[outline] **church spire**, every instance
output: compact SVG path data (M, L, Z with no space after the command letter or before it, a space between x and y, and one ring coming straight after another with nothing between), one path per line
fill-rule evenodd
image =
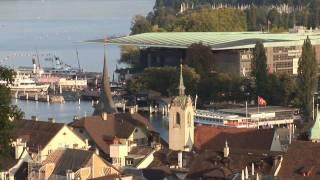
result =
M117 109L116 109L112 98L110 86L110 82L109 80L107 63L106 52L105 47L104 50L104 63L103 68L102 83L102 87L101 87L99 103L96 107L94 113L95 116L104 112L109 113L113 113L117 112Z
M183 80L183 77L182 64L180 64L180 80L178 89L179 91L179 96L184 96L185 94L185 88Z

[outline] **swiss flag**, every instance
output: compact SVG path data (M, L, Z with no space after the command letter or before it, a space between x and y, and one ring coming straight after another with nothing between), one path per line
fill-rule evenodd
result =
M259 96L258 97L258 105L263 106L267 106L267 104L266 100Z

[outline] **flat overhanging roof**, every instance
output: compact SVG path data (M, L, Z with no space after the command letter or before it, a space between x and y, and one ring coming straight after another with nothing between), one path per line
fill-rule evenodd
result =
M139 47L144 48L148 47L169 48L188 48L192 44L201 42L205 45L210 46L214 50L242 49L249 49L254 47L257 41L262 41L265 47L270 47L293 46L302 45L304 40L309 36L313 44L320 44L320 34L309 34L287 33L273 33L251 32L156 32L152 33L146 33L128 36L106 39L92 40L87 42L111 44L123 46L124 45L130 45Z

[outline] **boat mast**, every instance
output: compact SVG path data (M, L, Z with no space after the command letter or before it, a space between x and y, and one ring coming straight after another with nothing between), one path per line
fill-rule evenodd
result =
M82 72L80 71L82 71L81 68L80 64L79 55L77 48L76 49L76 53L78 65L78 71Z

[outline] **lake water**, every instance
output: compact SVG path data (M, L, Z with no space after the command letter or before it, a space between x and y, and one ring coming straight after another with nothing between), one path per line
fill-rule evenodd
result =
M54 118L56 122L65 123L72 122L74 116L84 117L87 116L91 116L93 112L93 108L91 102L87 101L76 102L72 101L65 102L64 104L50 104L46 102L25 101L25 100L12 99L12 104L16 105L24 111L26 119L31 119L31 116L37 116L40 121L46 121L50 118ZM152 123L156 130L160 133L162 138L168 141L168 124L167 117L163 117L162 115L155 115L151 116L148 116L149 121Z
M66 63L72 65L77 65L76 52L76 48L78 49L80 62L84 71L101 71L101 65L103 58L103 46L100 44L91 44L83 43L83 41L102 38L117 35L126 35L130 33L131 20L134 15L140 14L145 15L152 10L155 0L58 0L0 0L0 65L7 65L11 67L15 67L23 65L27 65L31 66L31 59L33 55L39 54L42 65L51 65L51 63L43 61L50 53L58 56ZM110 61L109 70L110 74L114 70L120 54L119 48L115 46L108 46L108 57Z
M155 0L53 0L0 0L0 65L4 65L12 67L25 66L31 66L31 58L38 51L42 65L50 65L52 64L43 60L49 54L54 54L58 56L66 63L74 66L77 64L76 55L76 48L78 49L80 62L84 71L102 71L101 67L103 59L103 46L100 44L93 44L83 43L83 41L118 35L126 35L130 33L130 29L132 17L137 14L145 15L152 10ZM40 120L46 121L49 118L55 118L56 122L69 123L75 115L82 117L91 115L93 111L91 102L72 102L67 102L64 104L51 104L40 102L17 100L13 99L12 103L18 105L25 114L26 119L34 115L38 116ZM115 68L120 55L119 47L114 46L107 46L110 74ZM155 127L161 134L164 139L168 139L168 135L166 123L161 116L153 116L149 118Z

